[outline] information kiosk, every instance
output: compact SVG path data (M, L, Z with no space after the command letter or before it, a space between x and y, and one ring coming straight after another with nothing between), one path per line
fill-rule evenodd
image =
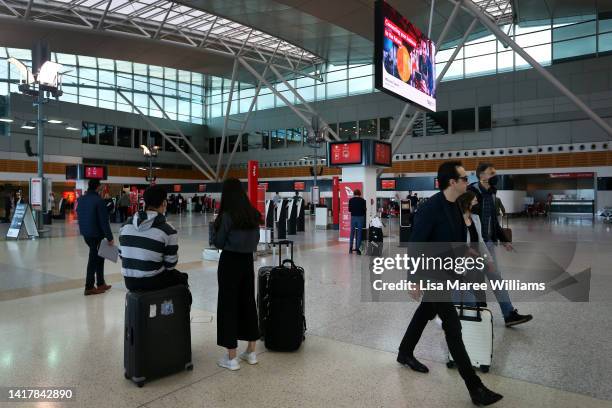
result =
M408 200L402 200L400 204L400 212L399 216L400 220L400 243L408 243L410 239L411 229L412 225L411 202Z
M297 204L297 200L293 199L288 199L287 209L288 213L287 214L287 235L297 235L297 207L296 209Z
M286 239L287 235L287 217L288 209L287 211L288 203L288 199L283 199L279 207L276 212L276 217L277 239L281 240Z

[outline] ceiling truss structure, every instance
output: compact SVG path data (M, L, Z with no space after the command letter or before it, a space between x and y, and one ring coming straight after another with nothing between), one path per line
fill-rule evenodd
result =
M263 59L265 64L272 55L279 57L272 64L278 68L298 75L307 76L321 80L320 67L325 61L319 56L286 41L250 27L206 12L167 0L0 0L0 16L36 22L57 24L70 27L108 32L186 46L232 57L237 53L241 53L245 59L258 63Z

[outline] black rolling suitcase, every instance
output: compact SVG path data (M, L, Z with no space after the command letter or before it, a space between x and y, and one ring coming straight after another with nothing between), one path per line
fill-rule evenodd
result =
M271 243L273 245L279 245L279 266L273 267L262 267L258 272L258 290L257 299L260 325L260 329L266 348L275 351L293 351L298 350L305 337L306 325L304 310L304 270L293 263L293 242L285 240ZM282 262L281 245L288 245L291 249L291 259L286 259Z
M125 378L131 380L140 387L147 381L185 370L191 370L193 366L191 360L190 317L190 296L189 289L183 285L176 285L159 291L133 292L128 292L126 296L125 314L124 357Z
M383 252L383 232L382 228L370 226L368 233L367 255L372 256L381 256Z

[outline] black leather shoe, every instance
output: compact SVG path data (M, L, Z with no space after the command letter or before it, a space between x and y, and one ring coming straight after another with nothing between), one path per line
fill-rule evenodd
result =
M417 360L414 356L410 356L399 354L398 353L397 362L401 364L409 366L412 370L423 373L427 373L429 372L428 368Z
M515 308L509 315L509 316L504 319L505 321L505 326L507 327L511 327L520 324L528 322L532 320L533 316L529 314L527 315L523 315L519 314L517 310Z
M470 395L473 403L478 406L486 406L491 405L497 402L503 398L503 396L492 391L487 388L483 385L482 385L472 391L470 391Z
M355 251L357 255L362 255L361 251L358 249L356 250Z

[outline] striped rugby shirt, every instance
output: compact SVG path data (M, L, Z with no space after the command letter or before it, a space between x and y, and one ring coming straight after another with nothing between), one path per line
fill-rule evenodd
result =
M178 235L176 230L168 223L163 215L153 211L139 212L139 213L130 219L121 227L119 235L119 252L122 262L122 273L124 277L139 278L145 278L157 275L166 270L173 270L178 261Z

